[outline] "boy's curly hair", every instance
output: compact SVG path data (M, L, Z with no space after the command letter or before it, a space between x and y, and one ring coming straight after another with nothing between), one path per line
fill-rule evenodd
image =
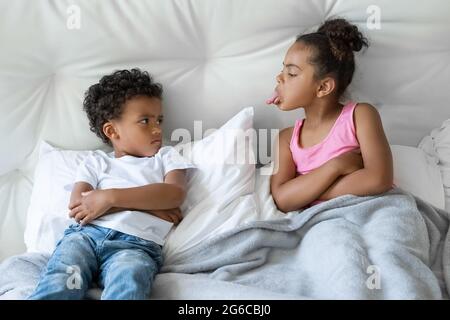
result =
M103 142L111 146L112 145L109 139L103 132L103 126L108 120L120 118L125 102L137 96L146 96L161 99L163 90L161 84L153 82L152 78L147 71L142 71L136 67L130 70L120 70L116 71L110 75L106 75L100 79L99 83L93 85L86 91L83 104L83 108L86 112L89 120L90 130L103 140Z

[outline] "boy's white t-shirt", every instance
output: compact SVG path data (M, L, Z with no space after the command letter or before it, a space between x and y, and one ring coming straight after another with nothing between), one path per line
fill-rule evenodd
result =
M195 166L183 157L173 148L173 147L168 146L160 148L158 152L152 157L136 157L127 155L115 159L114 152L106 153L100 150L93 151L80 165L77 171L75 182L87 182L95 189L126 188L136 187L154 183L162 183L166 174L172 170L181 169L195 168ZM147 240L153 241L160 245L164 244L165 238L173 225L174 224L145 212L124 210L119 212L104 215L90 222L92 224L112 229Z

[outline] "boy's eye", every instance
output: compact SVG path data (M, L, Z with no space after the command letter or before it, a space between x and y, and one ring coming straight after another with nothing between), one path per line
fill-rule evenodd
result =
M289 76L294 77L296 76L296 74L288 73Z
M158 118L157 123L160 124L163 122L163 118Z
M144 124L148 124L149 123L149 119L147 118L145 118L140 121L140 122Z

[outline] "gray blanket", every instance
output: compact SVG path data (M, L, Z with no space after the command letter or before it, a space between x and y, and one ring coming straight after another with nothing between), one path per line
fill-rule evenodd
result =
M155 282L152 295L153 299L253 299L290 299L294 298L335 299L438 299L447 298L450 286L450 253L449 214L399 189L394 189L384 195L368 197L343 196L320 204L299 212L290 213L283 219L251 222L225 233L216 236L167 260ZM48 257L37 254L27 254L11 258L0 265L0 299L21 299L27 296L34 287ZM98 293L93 292L90 297L98 298Z
M279 293L325 299L436 299L447 298L450 282L450 268L449 213L433 207L421 200L399 189L394 189L385 194L368 197L342 196L290 215L286 219L252 222L218 236L176 256L163 267L163 272L190 273L207 273L212 278L273 291Z

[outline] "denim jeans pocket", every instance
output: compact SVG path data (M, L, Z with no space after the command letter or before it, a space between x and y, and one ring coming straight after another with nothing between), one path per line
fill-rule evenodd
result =
M161 255L162 250L162 246L153 241L144 239L136 236L133 236L129 235L129 240L130 240L140 246L144 247L149 254L152 253L152 255Z
M135 236L130 235L127 237L131 238L132 241L150 248L159 247L159 248L162 246L160 246L156 243L152 241L148 240Z

